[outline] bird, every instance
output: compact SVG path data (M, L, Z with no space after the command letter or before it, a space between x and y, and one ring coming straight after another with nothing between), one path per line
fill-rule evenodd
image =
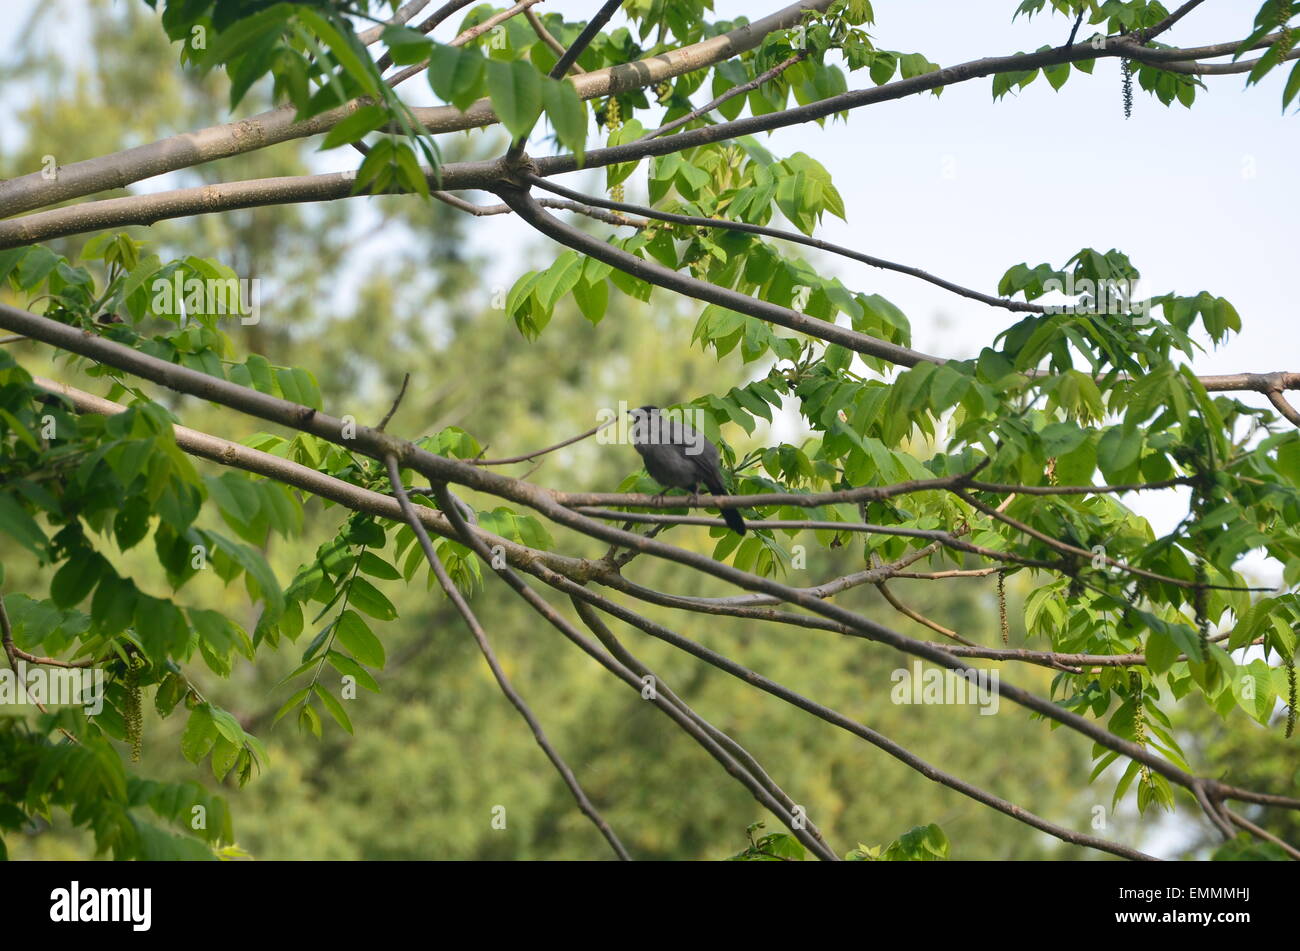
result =
M630 411L633 422L630 432L631 443L642 458L648 474L666 490L670 488L685 488L694 495L701 484L713 495L727 495L717 447L703 435L681 421L662 414L658 407L646 405ZM727 525L738 534L745 535L745 523L735 508L721 508L720 512Z

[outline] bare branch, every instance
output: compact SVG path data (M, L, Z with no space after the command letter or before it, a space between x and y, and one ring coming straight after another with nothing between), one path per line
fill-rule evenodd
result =
M634 219L564 199L543 198L538 201L545 207L571 211L612 225L639 228L645 228L649 222ZM445 191L434 190L430 193L440 201L476 217L482 217L511 214L513 209L503 203L492 205L477 205Z
M792 814L798 807L794 801L771 777L756 759L742 746L727 734L710 723L695 711L658 676L627 650L591 606L575 596L570 600L580 618L613 656L651 685L650 689L662 693L669 702L674 704L693 720L748 771L752 777ZM824 841L824 836L810 819L805 819L808 829L816 839Z
M1194 61L1167 62L1157 61L1154 65L1163 70L1192 75L1223 75L1249 73L1264 59L1261 57L1249 60L1244 60L1233 63L1202 63ZM1277 60L1279 63L1293 60L1300 59L1300 50L1294 50ZM1138 56L1133 58L1140 61L1142 57Z
M609 200L581 193L565 188L536 175L528 175L527 180L536 186L585 204L639 215L643 217L694 227L708 227L775 238L835 254L878 268L907 274L966 298L1014 312L1046 313L1044 305L1012 300L982 293L956 284L912 266L895 263L881 258L795 232L730 220L669 213L645 206Z
M890 605L902 615L942 635L963 645L972 646L976 645L952 630L943 626L908 607L898 600L888 588L886 582L882 580L876 583L876 588Z
M389 410L376 427L379 432L383 431L400 405L402 400L405 395L410 378L409 372L404 374L401 386L397 395Z
M467 460L470 464L480 466L492 466L513 464L533 459L541 455L545 455L583 440L614 424L615 420L610 420L589 429L577 435L541 449L511 457L492 459L479 459Z
M539 721L505 674L481 625L434 550L429 536L402 486L399 465L395 457L389 454L384 460L395 495L402 509L407 525L413 530L429 564L444 591L464 619L501 690L527 723L537 743L559 773L582 811L603 835L619 859L629 862L630 856L614 831L588 798L573 772L548 739Z
M616 659L601 651L579 632L509 568L496 568L490 551L462 519L444 483L435 484L439 505L460 534L461 540L470 548L532 607L569 639L640 693L643 685L637 675ZM695 721L676 705L656 696L652 700L658 708L673 719L723 765L725 769L746 787L756 799L782 820L796 837L820 859L834 861L839 857L816 837L759 782Z
M729 674L872 744L928 778L1062 840L1133 859L1149 860L1153 857L1121 845L1075 832L1056 825L935 767L884 735L830 708L816 702L698 643L686 638L560 576L550 573L545 579L558 589L583 600L657 638L663 640ZM539 574L547 570L539 567Z
M569 69L586 49L621 6L623 0L607 0L586 25L570 47L564 51L549 73L551 78L558 79L563 78Z

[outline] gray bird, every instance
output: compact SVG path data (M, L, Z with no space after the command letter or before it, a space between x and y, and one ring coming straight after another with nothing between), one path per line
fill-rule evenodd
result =
M656 406L644 406L628 412L633 421L630 435L633 446L642 457L646 470L653 479L665 488L683 488L695 495L701 484L713 495L727 495L717 448L705 436L679 420L663 415ZM721 515L731 529L742 535L747 531L744 521L734 508L721 508Z

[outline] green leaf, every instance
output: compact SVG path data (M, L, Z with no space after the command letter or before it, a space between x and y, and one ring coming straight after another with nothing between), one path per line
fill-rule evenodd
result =
M300 730L314 734L319 740L321 737L321 723L318 715L310 705L305 705L300 709L298 721Z
M573 291L574 297L584 318L594 325L599 323L603 318L606 312L608 304L608 283L603 279L591 284L584 279L575 285Z
M358 608L371 616L383 621L392 620L397 616L396 609L388 598L366 579L358 576L353 579L349 588L348 603Z
M314 378L308 371L299 368L292 367L275 370L275 376L285 400L319 410L323 408L319 387Z
M88 595L100 578L103 566L102 558L94 552L79 551L73 553L70 559L56 573L50 583L50 599L60 607L72 607L80 603Z
M1290 103L1300 92L1300 62L1297 62L1290 73L1284 89L1282 107L1284 112Z
M511 135L517 139L527 135L540 115L542 108L542 88L541 75L528 61L516 60L510 62L490 61L487 65L487 88L495 111Z
M383 668L386 658L385 652L381 642L371 631L364 620L354 611L349 609L342 612L335 628L335 636L352 654L358 661L372 667Z
M16 275L19 286L25 290L30 290L41 284L63 258L44 247L39 245L30 248L18 267Z
M388 112L378 105L367 105L361 107L333 127L325 137L320 147L322 151L357 141L369 133L379 128L387 122Z
M293 7L298 17L328 46L330 51L350 77L367 93L373 96L379 96L379 80L374 64L362 51L358 51L359 43L351 32L346 36L324 17L309 7L300 4Z
M315 693L321 700L323 705L344 730L350 734L355 733L352 724L341 702L320 684L316 683L313 687Z
M575 287L583 273L584 257L573 251L567 251L560 256L550 268L543 272L536 286L536 294L544 309L551 311L562 297Z
M481 85L487 61L475 50L441 45L436 45L431 52L428 70L428 80L434 93L463 112L482 95Z
M1058 422L1049 423L1039 434L1045 454L1049 457L1057 457L1068 453L1075 449L1085 441L1086 435L1083 430L1073 422Z
M181 747L183 755L192 763L197 763L210 751L218 736L218 732L212 717L210 704L203 703L192 710L181 738Z
M277 722L296 706L306 698L311 691L311 686L302 688L298 691L285 702L273 718L272 724Z
M1137 462L1141 451L1142 435L1121 425L1107 430L1100 439L1097 449L1097 462L1106 478L1113 482L1122 482L1132 466Z
M244 731L233 715L226 711L209 705L211 718L216 731L229 742L237 746L242 747L245 737Z
M432 41L418 31L405 26L389 26L382 32L382 40L388 48L391 60L396 65L411 65L421 62L430 55Z
M582 164L588 127L586 105L578 95L572 83L567 80L555 80L548 77L543 82L541 91L543 106L561 144L576 155L578 166Z
M373 676L364 668L351 658L336 651L330 650L326 656L330 664L346 677L353 677L359 685L366 689L376 693L380 692L380 686Z
M1157 675L1162 674L1169 670L1180 652L1178 646L1168 632L1160 629L1154 629L1149 632L1146 642L1145 653L1148 666L1152 673Z
M392 565L369 550L362 552L359 563L359 569L369 575L385 580L397 580L401 578L400 572Z
M48 542L42 530L32 517L28 514L9 493L0 493L0 530L12 537L20 544L34 554L43 559Z

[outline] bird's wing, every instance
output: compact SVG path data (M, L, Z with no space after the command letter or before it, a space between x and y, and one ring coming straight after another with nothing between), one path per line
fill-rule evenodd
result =
M699 451L687 453L687 457L700 475L700 481L704 483L710 492L717 494L725 493L725 484L722 477L719 452L716 446L702 434L685 424L674 421L674 442L691 449Z

